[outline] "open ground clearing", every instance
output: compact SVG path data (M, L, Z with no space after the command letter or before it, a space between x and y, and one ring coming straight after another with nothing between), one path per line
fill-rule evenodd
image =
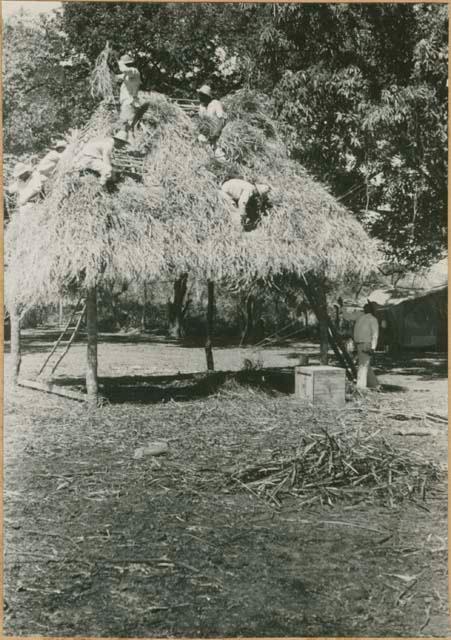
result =
M345 410L328 412L301 405L289 393L289 373L270 370L247 377L248 385L230 377L170 379L170 374L204 370L203 349L125 337L105 340L100 346L100 377L107 377L141 375L141 391L107 405L91 414L81 404L23 389L6 389L4 440L5 456L5 633L19 635L158 636L446 636L448 631L447 556L447 426L439 417L447 414L446 357L429 354L392 361L380 357L379 368L386 392L350 398ZM397 451L418 455L440 468L440 480L429 483L424 500L396 502L392 508L375 500L340 501L334 506L306 504L291 494L280 494L280 509L229 480L231 471L294 453L302 435L316 432L324 426L331 433L352 432L372 443L382 436ZM292 367L299 352L316 353L317 346L293 343L260 352L265 367ZM48 347L46 335L30 332L25 340L24 375L32 376ZM232 347L215 350L217 369L238 370L244 357L259 355ZM62 366L61 377L77 379L83 375L84 346L77 343ZM138 449L157 439L169 442L169 454L156 458L135 456Z

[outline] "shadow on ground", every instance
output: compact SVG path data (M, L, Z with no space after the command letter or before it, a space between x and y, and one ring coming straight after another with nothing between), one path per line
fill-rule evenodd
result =
M180 339L172 338L164 335L131 331L126 333L99 333L98 338L99 344L106 343L113 345L124 345L147 344L175 346L182 348L205 348L205 336L191 336ZM22 353L30 353L49 350L60 337L62 330L56 327L40 327L33 329L23 330L21 334ZM287 357L295 359L302 353L303 343L312 344L312 339L301 336L286 338L272 338L268 343L264 340L258 342L263 346L278 347L291 345L299 346L299 350L291 352ZM255 346L256 342L248 342L243 345L240 336L214 336L213 341L213 347L217 350L245 346ZM78 343L86 341L86 332L82 329L73 342ZM9 338L5 343L5 351L9 353ZM70 332L62 340L67 341Z
M99 386L101 395L110 403L115 404L131 403L146 404L152 404L171 401L186 402L204 398L216 394L222 389L230 389L231 384L250 387L263 391L269 394L277 393L290 394L294 392L294 377L292 368L268 368L255 371L221 372L216 372L196 374L182 374L163 376L128 376L99 378ZM54 380L54 384L79 390L85 393L85 383L83 378L74 378L62 377Z
M394 373L406 376L416 376L423 380L446 379L448 374L448 361L446 353L430 352L403 352L405 353L395 355L381 354L377 354L375 360L375 370L378 375L382 375L390 373Z

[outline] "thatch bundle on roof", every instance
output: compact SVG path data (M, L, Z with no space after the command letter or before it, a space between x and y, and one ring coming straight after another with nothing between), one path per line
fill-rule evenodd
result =
M45 198L30 214L15 214L6 234L6 295L8 300L27 305L54 300L71 282L91 286L105 278L148 280L189 271L193 276L204 279L269 277L282 271L302 272L312 270L333 278L352 272L366 272L375 265L376 247L355 219L319 184L294 162L289 159L274 122L269 118L269 99L242 90L224 101L229 118L218 141L226 160L216 159L212 148L199 142L197 125L179 107L160 95L150 94L145 128L137 133L132 147L146 154L142 184L127 178L111 190L105 190L94 176L80 177L73 167L73 159L86 137L110 132L116 116L107 105L102 104L85 130L75 137L59 167ZM254 232L244 233L232 223L230 204L220 193L221 181L231 177L242 177L254 182L266 182L271 185L272 207Z

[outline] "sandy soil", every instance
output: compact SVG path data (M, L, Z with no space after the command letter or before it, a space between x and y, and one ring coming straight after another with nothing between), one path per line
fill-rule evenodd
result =
M5 522L5 631L7 635L170 636L447 636L447 428L440 416L447 414L446 359L435 354L393 360L380 356L377 365L386 392L348 401L345 411L328 411L301 405L286 387L259 389L222 380L210 385L197 379L184 381L148 379L138 396L129 395L92 413L79 403L24 389L6 388L4 436L5 464L4 516ZM294 448L301 434L321 426L384 436L394 447L418 454L441 469L441 480L429 488L424 504L405 502L390 507L368 502L309 508L287 495L280 510L227 482L229 468ZM100 375L107 377L203 371L203 349L159 342L148 343L124 337L100 344ZM266 367L293 366L300 352L317 353L315 345L292 344L262 351L260 357ZM24 359L23 374L32 377L48 348L47 335L29 333ZM237 370L252 351L226 347L215 351L217 369ZM76 344L60 372L63 379L82 377L84 347ZM170 453L160 458L136 456L137 450L156 440L168 441Z

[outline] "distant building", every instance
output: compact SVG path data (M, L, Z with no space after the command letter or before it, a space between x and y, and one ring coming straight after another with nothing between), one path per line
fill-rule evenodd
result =
M411 348L427 349L443 351L447 350L447 311L448 285L401 298L402 293L387 291L387 298L383 304L376 302L375 307L381 328L380 343L381 348L387 347L392 350Z
M396 288L379 289L371 293L368 298L374 305L381 327L380 347L392 349L418 348L445 351L447 347L447 330L448 270L447 259L441 261L422 274L414 274L408 275L398 282Z
M340 314L340 331L343 337L347 338L351 335L354 323L363 312L363 306L367 299L371 301L380 326L378 349L396 350L409 349L424 349L442 351L447 351L448 287L448 264L446 258L422 273L407 274L393 287L388 286L374 291L356 302L345 302Z

